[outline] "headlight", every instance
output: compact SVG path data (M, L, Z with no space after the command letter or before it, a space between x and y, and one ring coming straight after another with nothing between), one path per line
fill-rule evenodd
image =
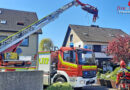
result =
M84 84L85 82L86 81L82 80L81 79L80 84Z
M93 71L93 74L96 75L96 71Z
M86 76L88 72L84 72L84 73Z
M86 76L87 76L88 72L87 71L83 71L83 75Z
M83 71L83 78L91 78L96 76L96 71Z
M88 72L87 71L83 71L83 76L85 79L88 75Z

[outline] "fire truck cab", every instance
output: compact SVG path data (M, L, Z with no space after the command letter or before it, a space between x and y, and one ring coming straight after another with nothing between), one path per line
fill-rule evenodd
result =
M56 82L69 82L72 86L73 87L81 87L96 83L96 76L97 66L96 66L93 53L90 50L82 48L68 47L61 47L59 50L55 51L43 52L39 52L39 59L38 70L43 70L44 72L43 79L44 85L49 85Z

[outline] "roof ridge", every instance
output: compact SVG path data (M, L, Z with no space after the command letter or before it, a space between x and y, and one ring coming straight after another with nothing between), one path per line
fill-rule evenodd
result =
M31 13L35 13L37 12L29 11L20 10L10 9L4 8L0 8L1 11L1 9L6 10L15 11L22 12Z
M70 28L71 26L75 26L88 27L97 28L97 27L88 26L82 25L69 24ZM101 27L99 26L98 28L107 29L116 30L118 30L123 31L121 29L113 28Z

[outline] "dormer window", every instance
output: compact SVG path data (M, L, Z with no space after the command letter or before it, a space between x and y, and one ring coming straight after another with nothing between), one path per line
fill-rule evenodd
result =
M115 37L115 35L113 34L109 34L110 37Z
M87 33L83 33L83 35L88 36L90 35Z
M5 20L1 20L0 23L2 24L6 24L8 22Z
M24 26L24 23L22 22L17 22L17 26L18 25Z
M119 36L124 37L126 36L122 34L122 35Z

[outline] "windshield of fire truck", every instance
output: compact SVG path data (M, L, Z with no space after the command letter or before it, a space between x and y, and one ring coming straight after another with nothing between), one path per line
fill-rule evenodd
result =
M82 50L77 50L78 54L78 63L81 65L95 65L95 58L94 54L90 51L83 50L81 49Z

